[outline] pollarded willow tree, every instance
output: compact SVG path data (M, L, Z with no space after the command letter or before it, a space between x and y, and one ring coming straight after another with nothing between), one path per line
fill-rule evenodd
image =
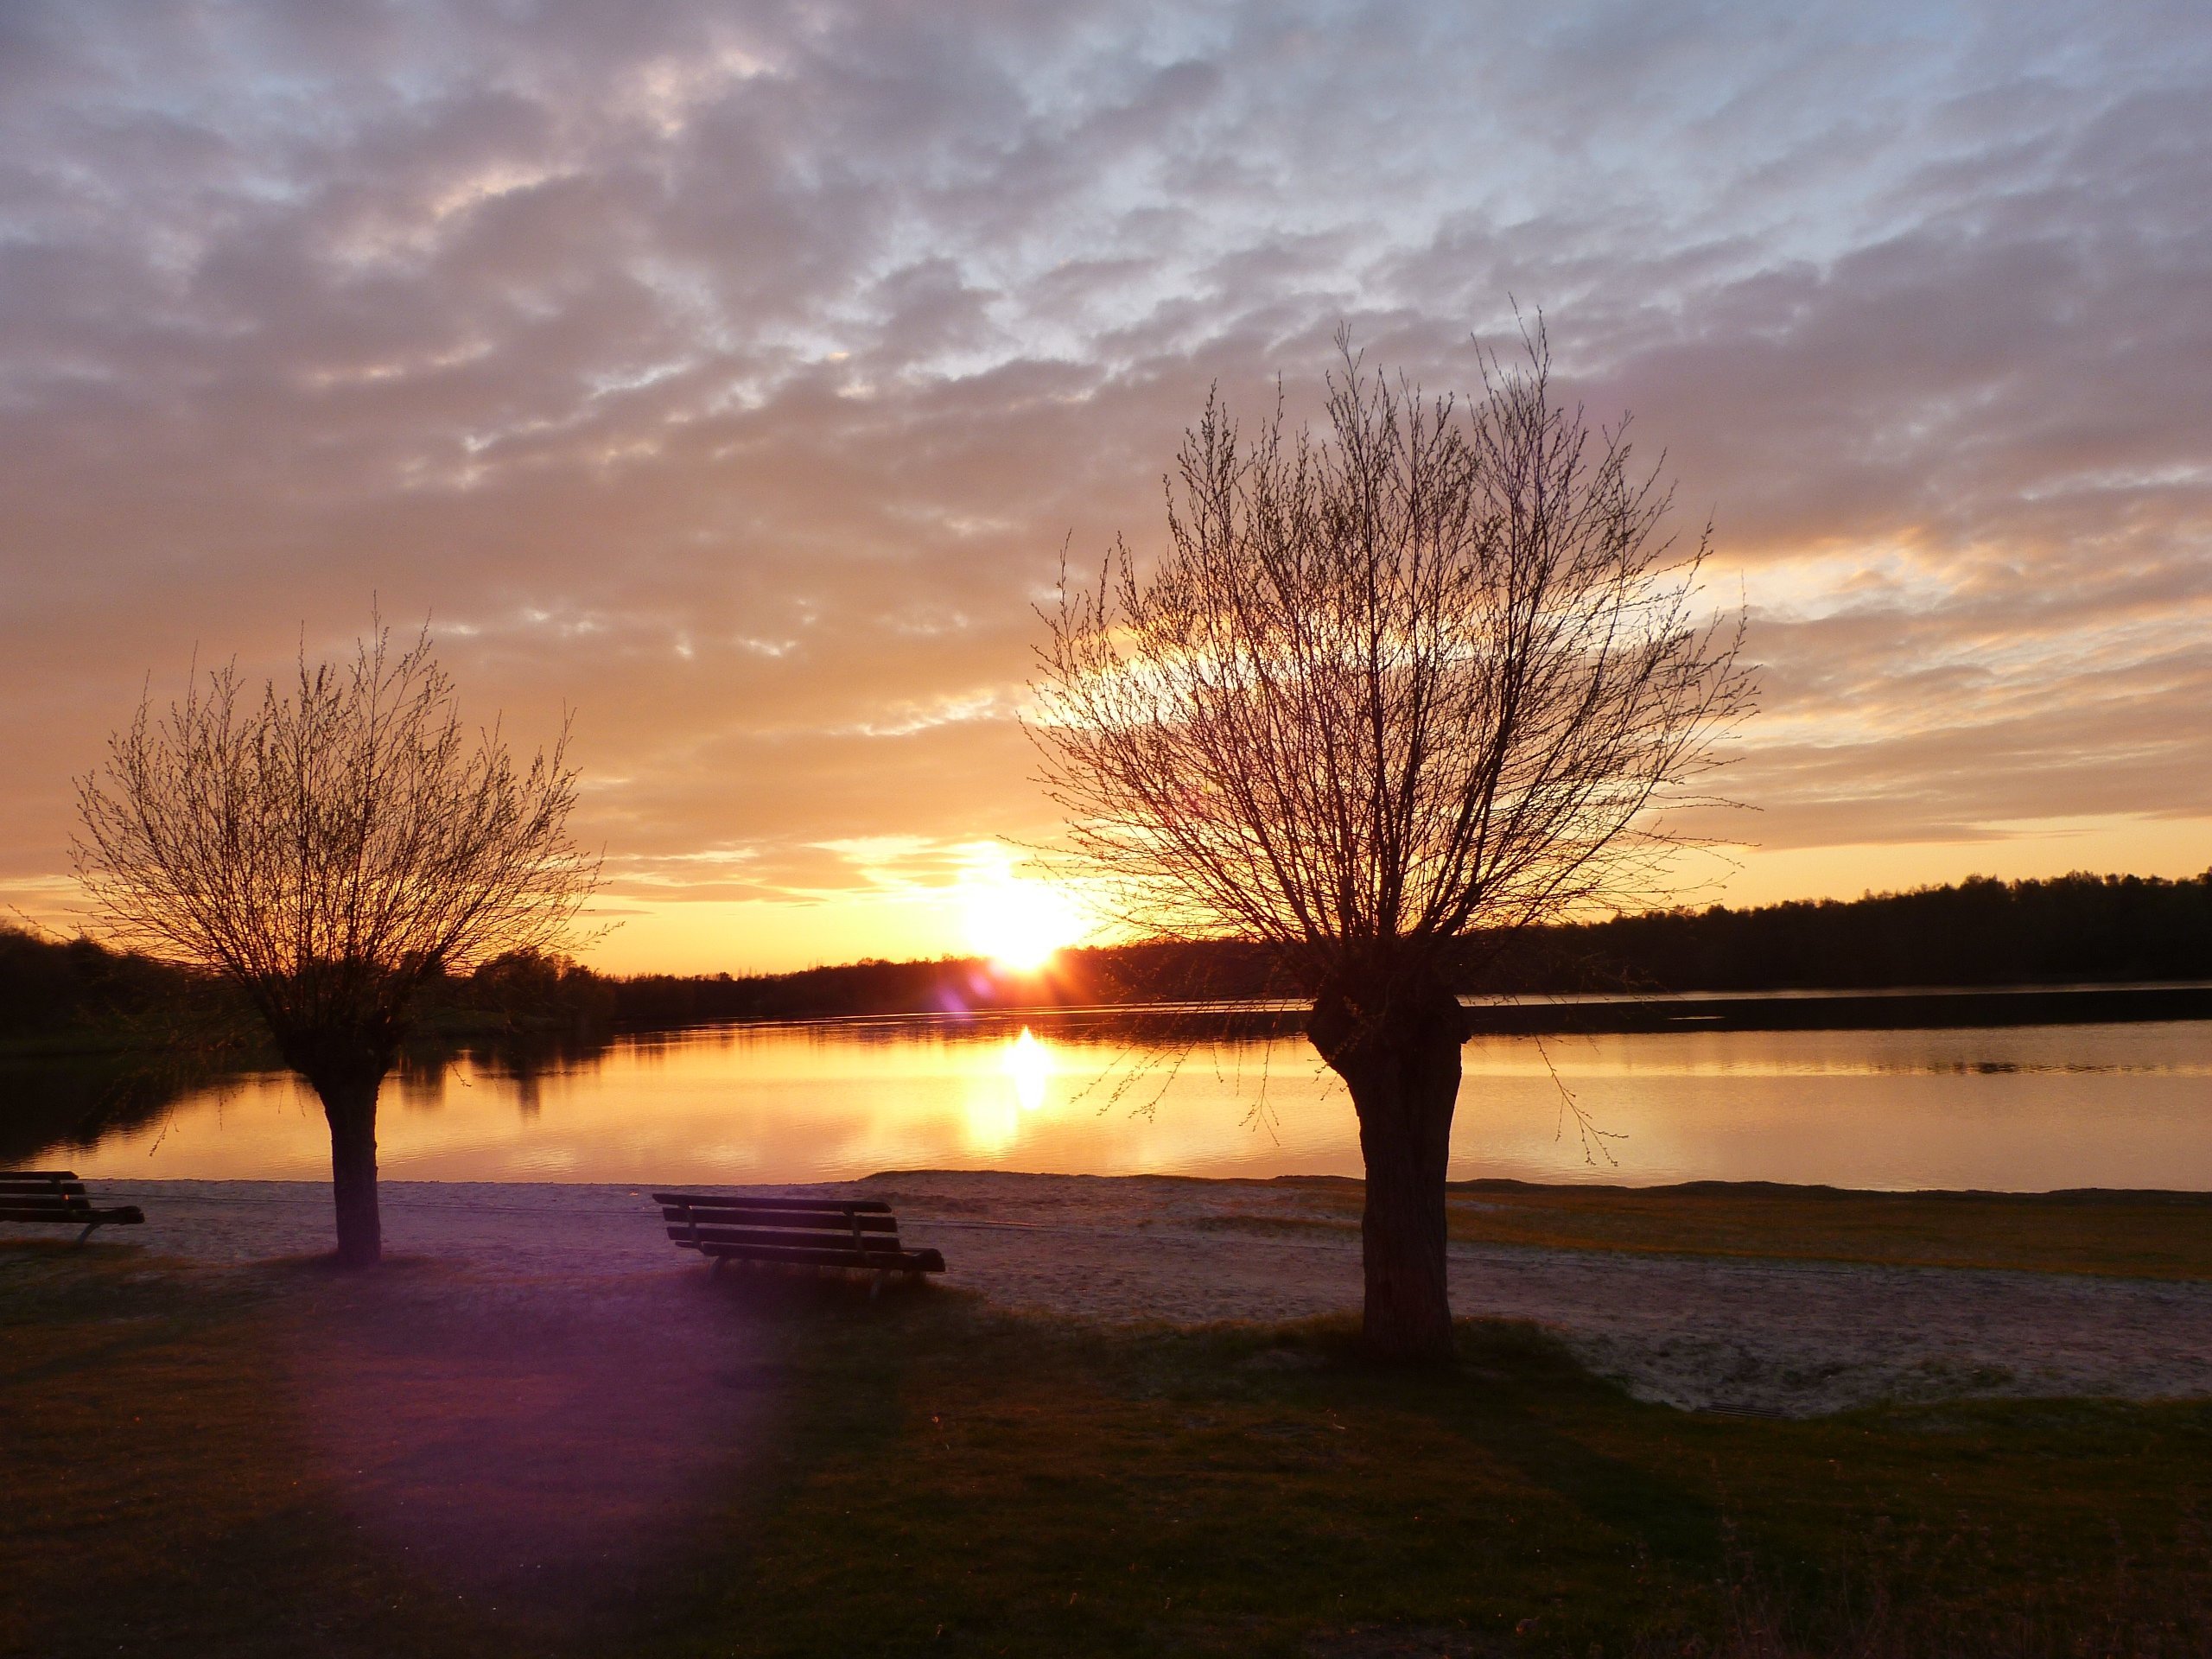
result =
M1167 546L1148 573L1117 542L1094 588L1063 582L1033 688L1045 785L1066 815L1076 861L1135 925L1184 938L1235 936L1267 942L1313 1001L1307 1034L1351 1094L1365 1165L1363 1336L1378 1355L1428 1361L1450 1351L1444 1181L1467 1020L1452 987L1476 937L1492 946L1529 924L1648 898L1681 840L1672 816L1752 695L1738 658L1742 623L1694 615L1707 536L1684 548L1666 533L1669 489L1633 467L1626 438L1552 402L1548 350L1539 322L1522 364L1483 359L1483 391L1463 406L1366 371L1341 336L1342 368L1326 381L1325 433L1287 432L1282 414L1247 439L1211 397L1167 485Z
M425 980L514 950L550 950L567 940L599 867L566 833L577 775L564 761L569 734L520 766L494 727L471 734L459 719L452 681L432 656L428 632L400 652L379 624L346 664L299 663L296 683L251 694L231 666L211 672L157 719L149 696L127 729L111 737L105 766L79 782L78 874L118 943L222 976L244 993L287 1064L316 1090L329 1123L338 1258L350 1266L381 1258L375 1135L377 1100Z

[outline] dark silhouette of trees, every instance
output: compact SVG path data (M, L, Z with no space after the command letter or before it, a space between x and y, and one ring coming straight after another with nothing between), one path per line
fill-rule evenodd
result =
M1976 876L1960 883L1847 900L1798 901L1739 910L1665 911L1620 918L1549 938L1519 967L1510 989L1764 989L2043 985L2212 978L2212 873L2181 880L2081 873L2039 880L2006 881Z
M565 763L567 735L519 768L494 727L470 737L458 718L451 681L432 656L428 633L397 654L380 625L346 665L299 664L296 685L250 696L231 666L211 673L157 720L149 696L127 729L111 738L105 767L79 782L76 868L115 939L154 957L207 969L234 984L265 1025L283 1059L316 1090L330 1126L338 1256L352 1266L380 1259L375 1132L377 1098L425 981L512 950L548 951L565 941L598 868L567 836L576 775Z
M1132 923L1185 937L1236 936L1267 943L1313 1002L1307 1034L1352 1095L1365 1162L1363 1336L1378 1355L1429 1361L1450 1351L1443 1191L1466 1019L1452 986L1466 941L1645 893L1676 843L1659 810L1712 761L1714 740L1749 704L1734 631L1691 616L1705 539L1680 552L1662 528L1669 496L1654 476L1633 473L1626 441L1551 403L1548 351L1539 323L1523 365L1484 364L1484 391L1465 409L1366 371L1342 337L1343 368L1327 380L1325 436L1286 432L1282 412L1248 440L1211 398L1167 487L1168 547L1148 575L1118 543L1093 588L1063 584L1033 688L1045 785L1066 813L1076 857Z
M24 928L0 921L0 1039L38 1037L59 1044L75 1033L88 1037L143 1020L149 1010L173 1006L188 999L197 988L194 974L147 958L111 951L89 938L43 938Z

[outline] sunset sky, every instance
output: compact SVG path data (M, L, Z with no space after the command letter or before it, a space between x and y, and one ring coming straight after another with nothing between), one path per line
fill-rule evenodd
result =
M2080 868L2183 875L2212 867L2212 9L2177 5L1200 4L303 4L16 0L0 18L0 902L68 931L80 913L67 874L73 785L139 698L233 654L253 674L350 645L370 615L432 626L471 713L535 744L574 709L584 840L606 848L604 968L737 970L968 948L1021 899L1007 845L1053 832L1015 716L1063 544L1087 565L1120 530L1141 553L1161 534L1160 476L1211 384L1258 415L1279 372L1303 412L1342 320L1375 360L1444 390L1477 378L1474 345L1510 340L1512 301L1545 314L1568 392L1668 457L1687 531L1713 520L1713 604L1747 603L1764 695L1728 777L1742 868L1701 896L1745 902Z

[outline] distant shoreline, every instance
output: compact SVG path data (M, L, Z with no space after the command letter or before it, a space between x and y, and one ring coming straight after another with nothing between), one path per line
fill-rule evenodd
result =
M2155 984L1701 993L1634 997L1611 996L1478 1001L1468 1009L1478 1034L1517 1034L1767 1030L1921 1029L2149 1022L2212 1019L2212 982Z
M2212 981L2112 984L1880 988L1462 995L1473 1036L1686 1033L1707 1030L1851 1030L1976 1028L2212 1020ZM1179 1022L1218 1020L1225 1027L1301 1028L1306 1004L1295 999L995 1006L963 1010L810 1014L618 1024L613 1034L623 1037L721 1027L774 1027L810 1026L1011 1025L1051 1021Z
M1472 1037L1571 1034L1650 1034L1726 1031L1957 1029L2212 1020L2212 981L2110 984L1935 987L1891 988L1463 995ZM1294 1033L1302 1028L1306 1003L1287 998L1249 1000L990 1006L965 1009L876 1013L842 1013L612 1022L601 1029L601 1042L711 1028L809 1026L993 1025L1095 1021L1131 1024L1217 1024L1225 1032ZM0 1039L0 1063L49 1064L157 1055L165 1046L137 1023L76 1027ZM563 1033L551 1025L518 1029L480 1020L442 1022L421 1034L425 1046L458 1047L530 1037L592 1040L586 1033Z

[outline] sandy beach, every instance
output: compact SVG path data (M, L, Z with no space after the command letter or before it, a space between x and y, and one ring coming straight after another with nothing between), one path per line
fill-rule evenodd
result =
M1556 1333L1587 1366L1642 1398L1687 1408L1812 1415L1875 1402L1972 1396L2104 1395L2139 1399L2212 1395L2212 1284L2067 1274L1540 1249L1454 1243L1451 1260L1454 1306L1461 1315L1531 1320ZM1338 1194L1296 1184L916 1171L825 1188L716 1189L847 1193L892 1201L909 1241L938 1246L950 1264L943 1284L1010 1311L1107 1322L1281 1321L1357 1310L1360 1290L1358 1240ZM446 1294L458 1300L611 1305L632 1296L658 1305L673 1281L707 1271L696 1257L671 1246L642 1186L391 1182L382 1189L387 1252L437 1261ZM104 1196L143 1205L149 1224L100 1236L215 1271L328 1249L328 1190L315 1182L100 1182Z

